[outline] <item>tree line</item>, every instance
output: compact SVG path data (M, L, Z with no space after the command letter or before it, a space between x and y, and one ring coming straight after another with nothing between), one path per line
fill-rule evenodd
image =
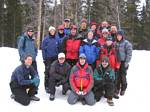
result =
M72 23L78 25L80 28L80 22L82 18L86 18L89 22L94 21L100 23L105 20L112 24L116 24L118 28L125 30L126 34L126 38L132 42L134 49L140 49L150 50L150 0L145 0L145 4L141 6L140 0L84 0L0 0L0 45L1 47L5 46L10 47L16 47L17 39L18 35L26 31L27 26L33 26L35 33L36 38L37 36L38 46L39 46L44 36L47 32L48 26L52 25L56 27L61 24L65 18L70 18Z

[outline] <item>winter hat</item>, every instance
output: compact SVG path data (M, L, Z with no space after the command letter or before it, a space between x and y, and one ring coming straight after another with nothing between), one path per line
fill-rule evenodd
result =
M83 18L81 21L82 24L84 22L87 23L87 20Z
M56 30L55 27L51 26L50 26L48 31L55 30Z
M86 59L86 55L83 53L81 53L79 57L79 58L83 58Z
M28 27L27 30L27 32L34 32L32 27Z
M64 19L64 22L70 22L70 20L71 19L68 18Z
M58 28L58 30L64 30L64 25L59 25Z
M65 58L65 54L63 53L59 53L58 56L58 58Z
M108 29L104 28L102 31L102 33L109 33Z
M123 36L124 36L124 31L122 30L118 30L117 34Z
M113 41L113 38L110 34L108 37L107 35L106 41Z
M97 23L95 22L91 22L90 25L92 26L93 25L97 25Z

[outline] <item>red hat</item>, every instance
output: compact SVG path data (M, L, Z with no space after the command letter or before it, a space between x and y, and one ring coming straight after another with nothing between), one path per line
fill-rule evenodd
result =
M86 19L82 19L81 22L82 24L83 22L87 23L87 20Z
M90 25L92 26L93 25L97 25L97 23L95 22L91 22Z
M59 25L58 28L58 30L64 30L64 25Z
M77 29L77 26L76 25L72 25L71 28L72 29Z

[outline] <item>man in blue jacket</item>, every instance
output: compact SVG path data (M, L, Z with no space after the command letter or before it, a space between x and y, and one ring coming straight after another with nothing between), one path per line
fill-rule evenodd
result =
M38 74L31 65L32 63L32 59L33 59L31 55L29 54L27 54L24 58L24 63L23 63L15 69L13 73L12 73L10 85L11 91L12 93L11 98L12 98L19 103L25 106L29 105L31 100L37 101L41 100L39 98L34 95L38 93L37 92L40 80Z
M23 34L23 35L19 37L18 44L18 49L20 57L21 62L23 62L24 56L27 54L31 54L33 59L32 65L37 72L37 65L36 60L37 52L37 48L35 42L35 38L33 36L33 32L34 32L32 28L30 26L27 30L27 32Z

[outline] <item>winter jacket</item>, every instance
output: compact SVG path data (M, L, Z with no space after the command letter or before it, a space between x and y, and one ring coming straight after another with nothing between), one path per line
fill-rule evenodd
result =
M106 41L105 37L101 37L98 39L98 43L100 47L103 47L105 45Z
M55 35L54 37L49 34L50 35L47 35L44 39L42 43L42 52L43 60L46 60L48 58L57 57L58 53L58 39Z
M71 29L69 28L64 28L64 31L65 35L70 35Z
M115 74L113 69L112 68L108 66L107 68L103 68L101 62L96 69L94 71L94 76L93 74L94 80L95 81L99 81L110 82L108 81L113 82L115 81Z
M113 45L108 47L107 45L104 45L103 49L102 47L99 53L99 60L97 62L97 66L99 64L104 56L107 56L109 59L111 68L113 68L115 70L120 68L120 63L117 59L117 54L114 46Z
M20 57L20 60L23 61L24 60L24 56L27 54L33 55L32 56L34 62L36 60L37 52L38 52L37 49L35 42L33 38L28 36L28 35L25 34L21 36L18 41L18 49Z
M54 76L55 77L62 77L62 80L65 82L69 81L69 77L71 69L71 66L66 62L65 62L62 64L59 63L57 59L56 61L55 61L51 64L51 68L50 69L49 74Z
M91 90L93 86L93 72L91 67L86 63L84 66L85 67L81 67L79 63L78 63L72 68L70 76L70 83L71 87L74 92L81 91L83 91L88 93L90 90L91 92Z
M28 69L25 64L21 64L23 65L18 66L14 71L12 74L11 78L11 82L13 82L17 83L18 87L19 86L29 85L32 84L31 80L36 77L39 77L38 73L36 72L32 66L31 65Z
M77 36L72 37L71 34L68 39L67 37L64 41L64 47L63 47L66 54L66 59L78 59L80 44L81 44L81 40L77 38Z
M93 39L92 40L86 39L84 39L83 42L82 46L80 46L79 54L80 52L80 54L83 53L87 56L86 57L88 64L93 64L96 60L98 56L99 48L97 46L97 40Z
M116 42L116 43L117 57L119 61L122 61L126 63L129 63L131 59L132 55L132 44L128 41L124 39L120 40L122 41Z
M56 34L56 38L58 38L58 51L59 53L63 52L63 48L64 44L63 46L64 43L63 42L66 37L67 39L67 35L58 33Z

